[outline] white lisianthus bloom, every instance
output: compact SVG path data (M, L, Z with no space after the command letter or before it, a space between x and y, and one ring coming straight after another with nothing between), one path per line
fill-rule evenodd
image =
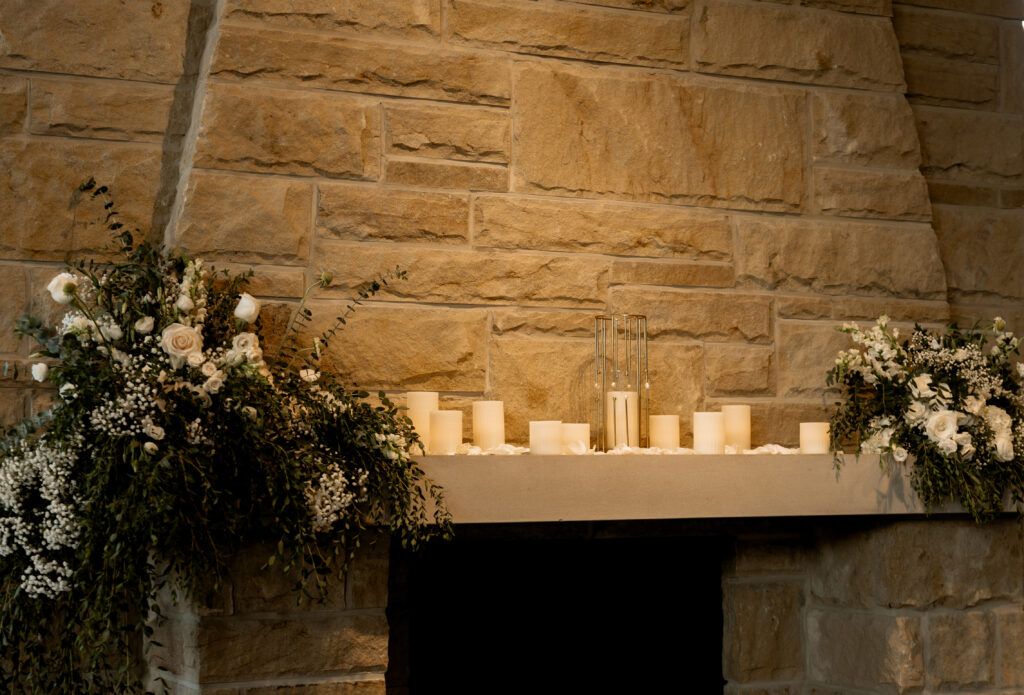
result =
M956 453L957 449L957 444L953 439L949 438L950 439L944 439L938 440L937 445L941 452L947 456Z
M113 341L119 340L123 335L123 331L117 324L111 323L105 323L100 326L100 331L104 338Z
M133 324L136 332L142 335L146 335L152 332L155 322L154 318L151 316L147 316L138 320Z
M1012 421L1009 415L1002 409L996 406L986 406L983 411L982 415L985 421L992 430L996 437L1009 437L1011 432L1012 425Z
M922 374L913 378L911 382L911 390L915 398L920 399L930 399L936 395L935 391L931 388L932 383L930 374Z
M901 463L905 462L908 456L908 453L905 448L901 447L895 447L892 452L893 457L897 462Z
M172 365L176 368L180 368L192 353L202 352L202 336L193 328L177 323L172 323L164 328L161 334L160 347L170 356Z
M158 441L164 439L165 435L165 430L161 427L152 423L153 422L147 420L143 428L143 433L152 439Z
M32 365L31 372L34 380L41 382L46 381L48 374L48 365L40 362Z
M984 400L973 395L966 396L964 403L964 409L972 415L981 416L985 407L985 402Z
M915 400L908 407L904 417L909 424L915 424L923 422L927 417L929 413L928 407L920 401Z
M222 361L224 365L231 366L237 366L245 361L245 355L237 350L231 349L225 353Z
M66 305L71 302L78 288L78 278L71 274L66 272L62 272L51 279L47 286L53 300L59 304Z
M158 445L152 441L143 443L143 448L146 453L152 455L158 452Z
M319 372L310 368L299 370L299 376L305 381L311 383L315 382L319 378L320 374Z
M238 303L234 311L234 316L247 323L253 323L258 317L260 310L260 302L250 294L246 293L242 293Z
M187 294L180 295L175 303L176 308L184 312L190 312L194 307L194 302Z
M1014 454L1012 439L1008 436L997 436L995 439L996 457L999 461L1006 462L1013 460Z
M950 410L941 410L932 414L927 420L925 426L925 431L928 437L933 441L940 444L945 440L952 440L952 438L957 432L957 413ZM955 451L955 442L953 442L954 446Z

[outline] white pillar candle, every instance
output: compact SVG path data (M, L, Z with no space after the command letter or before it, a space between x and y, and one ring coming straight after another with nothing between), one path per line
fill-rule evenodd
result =
M638 393L634 391L609 391L606 397L606 420L605 424L606 434L606 447L610 449L623 445L634 447L639 446L639 406Z
M803 454L825 454L829 452L829 422L810 422L808 423L800 423L800 452Z
M462 434L463 428L462 424L463 412L458 410L435 410L429 414L430 427L429 453L433 455L452 454L462 442Z
M556 455L562 452L562 421L530 421L529 425L530 439L530 453L540 455Z
M751 431L750 414L751 410L749 405L722 405L722 411L724 418L725 446L734 447L738 453L751 448Z
M720 412L694 412L693 417L694 449L697 454L723 454L725 442L724 423L724 415Z
M505 443L503 401L477 401L472 404L473 408L472 412L473 438L474 445L486 450L501 445Z
M666 449L678 449L680 446L680 430L679 415L651 415L649 419L650 429L650 447Z
M413 424L413 428L419 436L423 446L429 448L430 432L430 413L439 409L438 392L408 392L406 396L407 400L407 414Z
M585 451L590 449L590 423L562 423L561 427L562 435L562 454L568 454L573 453L573 450L580 451Z

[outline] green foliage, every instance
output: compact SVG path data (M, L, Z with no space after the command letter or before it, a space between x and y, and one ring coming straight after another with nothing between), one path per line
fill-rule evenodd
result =
M161 608L155 597L164 590L201 600L222 581L230 558L242 545L270 541L278 550L266 563L281 565L296 578L296 601L325 594L329 576L341 574L367 531L384 529L413 549L430 538L450 535L451 525L440 488L430 482L409 455L417 440L409 420L381 393L375 405L364 392L347 389L338 375L320 374L319 361L355 306L405 274L397 269L363 285L334 326L301 347L313 315L305 303L312 290L331 281L324 275L306 292L276 353L264 356L261 319L238 317L248 276L209 272L199 261L164 252L124 230L106 189L90 181L82 189L101 201L121 259L115 263L76 263L48 289L70 311L56 328L33 317L22 317L16 330L38 342L39 356L51 359L47 378L58 390L50 411L5 429L0 451L0 692L42 694L137 693L143 691L141 664Z

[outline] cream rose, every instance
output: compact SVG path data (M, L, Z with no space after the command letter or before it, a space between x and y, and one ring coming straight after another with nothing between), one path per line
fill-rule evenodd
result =
M995 440L996 457L999 461L1006 462L1013 460L1014 454L1012 439L1008 436L997 436Z
M956 453L957 449L957 445L955 441L951 439L942 439L937 442L937 445L941 452L947 456Z
M119 340L123 335L123 331L118 325L111 323L107 323L100 326L100 331L104 338L111 341Z
M248 293L242 293L238 303L234 311L234 316L248 323L253 323L258 317L260 310L260 304L258 300Z
M945 440L950 440L957 432L957 413L950 410L941 410L932 414L928 419L925 426L925 432L932 441L940 443Z
M200 372L203 376L208 378L212 376L218 371L217 366L214 362L210 361L205 361L200 368Z
M253 332L244 332L235 336L232 341L232 349L241 353L246 353L254 348L258 348L259 344L258 337Z
M983 418L997 437L1003 436L1008 437L1012 427L1012 421L1009 415L1002 409L996 406L985 406L983 413Z
M224 372L218 370L204 382L203 389L209 393L217 393L223 386L225 379Z
M195 351L187 355L186 360L187 364L191 367L198 368L204 363L205 357L201 351Z
M142 335L146 335L152 332L155 322L154 318L151 316L147 316L135 321L134 327L136 332Z
M71 302L78 288L78 280L74 275L64 272L55 276L47 285L47 289L50 293L53 300L60 304L65 305Z
M180 368L191 354L201 353L202 347L202 336L193 328L177 323L173 323L162 329L160 346L171 358L172 365L176 368Z

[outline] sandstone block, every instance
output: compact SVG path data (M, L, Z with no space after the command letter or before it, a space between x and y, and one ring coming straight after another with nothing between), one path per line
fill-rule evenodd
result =
M245 80L253 76L269 82L320 88L484 104L505 104L511 99L511 62L493 56L439 48L435 46L392 46L342 37L300 36L293 33L232 26L224 26L211 71L212 76L229 80Z
M1007 208L1020 208L1024 207L1024 188L1020 189L1003 189L1000 193L1000 202L1002 207Z
M773 381L771 368L773 351L770 347L707 343L705 347L705 366L708 382L708 395L713 396L723 396L747 394L762 394L771 392Z
M919 617L876 615L835 611L810 610L807 616L807 647L809 655L809 677L816 681L875 690L894 691L901 694L918 690L925 685L921 627Z
M1003 95L1003 111L1019 115L1024 115L1024 32L1021 32L1019 22L1015 21L1003 21L1001 28L1001 38L1002 54L1001 59Z
M228 0L223 17L228 20L260 21L272 26L327 30L351 30L407 38L437 38L440 31L440 8L435 0L298 0Z
M778 539L738 538L735 543L733 560L729 569L734 576L769 575L797 575L805 573L807 569L809 551L805 541L797 537L783 537Z
M874 605L873 574L874 557L871 532L854 530L848 533L823 535L818 541L816 554L811 565L809 581L809 592L816 602L849 607ZM848 466L876 465L851 458L846 461Z
M190 178L185 204L177 232L177 241L195 256L244 260L278 260L305 263L308 257L312 223L314 184L289 180L225 175L195 170Z
M999 23L996 19L963 13L938 12L926 9L896 5L893 16L893 22L901 49L906 52L920 52L940 57L960 59L974 62L999 64Z
M981 185L974 185L933 179L928 182L929 196L933 204L941 204L975 206L982 207L1000 207L1001 191L993 187Z
M891 16L893 11L892 0L802 0L801 4L805 6L817 7L841 11L859 13L872 15Z
M608 263L602 259L577 255L513 254L439 248L396 247L389 244L348 244L323 240L317 247L317 256L329 268L373 268L386 269L400 266L408 271L408 280L392 284L381 296L396 299L458 303L500 303L521 305L553 305L600 308L604 306L608 280ZM336 271L331 293L350 292L360 280Z
M771 301L768 297L724 292L716 293L708 292L630 287L615 287L611 291L609 304L613 312L642 314L647 316L648 333L650 337L694 338L706 340L724 340L767 343L772 341L771 322Z
M28 390L20 388L10 388L6 386L0 389L0 421L6 424L12 424L16 423L29 414L26 405ZM0 363L0 371L1 373L5 365L10 364L6 360Z
M993 685L995 681L996 629L994 615L983 612L968 612L962 613L929 615L928 620L930 639L927 666L931 685L939 690L956 689L978 689Z
M574 0L586 5L596 5L619 8L661 12L684 12L690 4L690 0Z
M819 166L814 169L815 189L815 204L822 213L834 215L920 221L931 221L931 210L926 183L920 172L916 170L878 172L824 167Z
M999 96L1000 72L998 66L912 54L906 54L904 58L908 98L915 103L933 104L977 108L989 108L994 110Z
M853 346L848 335L838 332L839 322L798 322L780 321L778 327L778 342L777 393L782 396L817 396L825 392L827 371L833 366L838 353Z
M612 284L628 284L709 287L731 287L734 280L734 267L730 264L714 263L678 263L655 261L622 261L616 260L612 262L611 280Z
M236 274L252 269L255 274L249 279L246 291L258 297L281 297L298 298L303 295L307 286L313 282L313 278L307 280L305 269L296 267L224 262L219 260L215 265L217 270L226 269Z
M804 291L828 294L892 295L897 297L944 300L946 295L945 277L932 229L927 225L846 223L834 222L827 224L766 218L754 219L738 219L737 285L746 284L766 289Z
M314 612L324 610L342 610L346 608L344 581L331 576L327 581L326 593L317 590L315 581L306 585L305 589L312 597L303 595L300 588L301 580L297 567L286 573L280 561L269 567L265 567L268 559L277 552L273 545L267 544L245 549L232 560L229 571L233 612L236 617L251 613L277 613Z
M1024 279L1014 266L1006 263L1006 258L1017 258L1020 251L1020 231L1024 216L1024 210L992 210L943 205L935 207L934 226L949 286L953 290L968 294L989 295L1018 298L1024 296Z
M518 68L516 82L517 98L513 108L514 191L564 195L724 206L782 211L798 209L803 204L804 184L803 163L805 119L804 96L790 89L777 87L761 89L699 85L671 76L570 69L527 64Z
M410 160L389 158L387 165L386 182L396 184L484 191L508 191L509 169L504 166L484 164L444 162L425 160Z
M111 239L109 232L102 226L103 216L102 204L86 203L76 211L71 205L79 185L91 176L110 187L123 223L129 228L149 229L159 182L161 151L150 145L127 145L111 146L98 142L57 140L49 141L0 141L0 219L5 220L5 232L0 238L0 248L7 258L30 258L62 261L69 251L95 252L109 246Z
M800 583L792 582L754 584L725 582L723 586L724 636L723 674L727 679L741 683L756 681L787 680L802 676L804 649L800 616L803 608L804 598Z
M0 67L24 70L85 75L170 83L176 82L182 76L189 11L188 3L133 3L116 6L119 31L111 31L110 20L112 8L108 0L84 0L71 4L58 0L9 0L0 5L0 25L3 29L3 38L0 42Z
M970 13L996 16L1017 19L1024 19L1024 10L1017 0L901 0L904 4L953 10Z
M0 135L17 133L22 131L27 110L28 81L24 78L12 75L0 75Z
M977 177L998 178L1015 177L1024 174L1024 159L1017 154L1024 148L1024 119L1018 116L916 106L915 111L921 143L923 163L922 170L926 176L933 173L942 178Z
M41 78L33 80L31 107L32 120L30 130L35 134L153 142L161 142L168 127L174 98L173 88L169 86L101 81L69 81Z
M252 688L246 688L245 695L385 695L386 689L384 679L378 679L331 683L327 682L304 685L284 686L280 685Z
M727 695L794 695L797 691L793 689L796 686L784 685L782 686L755 686L751 687L735 686L727 686L724 692Z
M492 334L497 335L517 335L535 337L568 337L593 338L595 329L594 312L585 310L562 310L507 308L494 308L492 312Z
M290 619L244 619L235 617L203 619L198 629L197 644L201 683L210 683L290 676L314 676L331 673L381 670L387 663L387 622L383 615L361 614L353 615L321 616L311 615Z
M637 206L608 202L586 201L552 201L534 198L499 196L479 196L474 201L474 243L479 246L560 251L583 251L615 255L668 256L677 259L725 260L732 254L732 233L725 215L684 208L657 206Z
M3 300L0 304L0 354L26 354L25 349L34 349L35 345L29 346L30 340L18 338L14 331L15 322L22 315L30 311L29 301L32 294L29 289L29 276L24 266L6 263L0 266L0 296ZM54 276L57 271L52 269Z
M705 397L704 387L705 381L703 351L700 346L662 343L651 341L648 345L651 389L650 400L650 414L675 414L680 416L680 421L682 444L692 443L692 413L700 409Z
M878 531L875 549L879 572L877 586L879 604L888 607L924 608L938 605L959 608L971 607L988 600L1020 600L1024 594L1024 579L1021 574L1022 550L1020 531L1014 522L1009 520L995 522L982 526L966 525L956 521L930 520L926 522L901 522Z
M890 22L886 19L843 13L815 13L796 8L764 3L753 6L731 2L704 4L696 13L693 49L697 71L777 80L902 92L904 84L898 44Z
M385 107L386 131L385 149L390 153L482 162L507 163L509 151L509 120L507 111L488 108L457 106L419 106L405 104Z
M782 296L776 298L775 306L777 317L783 319L825 319L834 318L833 306L840 300L830 297L802 296Z
M320 187L315 231L322 237L356 241L375 240L464 243L468 240L469 203L467 195L343 183L322 183Z
M448 4L447 33L449 38L467 43L524 53L639 65L657 65L671 67L685 67L688 57L689 17L683 16L628 14L577 5L526 5L498 0L446 0Z
M379 174L380 134L379 109L364 99L341 96L280 90L258 89L250 86L220 84L211 87L206 96L196 150L195 166L234 170L335 177L376 179Z
M998 616L1001 645L1000 683L1005 686L1019 686L1024 685L1024 614L1019 607L1014 607L1011 611Z
M899 168L917 168L920 163L920 152L913 114L905 99L898 95L891 96L825 92L812 96L814 154L816 158L826 158L872 166L891 166Z
M884 313L894 320L912 323L934 323L945 324L949 319L949 305L943 301L921 301L888 299L856 298L847 298L836 301L832 318L845 321L851 319L873 321L880 315Z
M795 447L799 445L799 422L825 421L829 418L821 399L806 402L777 400L751 404L752 445L756 447L768 443L773 443L788 447Z

